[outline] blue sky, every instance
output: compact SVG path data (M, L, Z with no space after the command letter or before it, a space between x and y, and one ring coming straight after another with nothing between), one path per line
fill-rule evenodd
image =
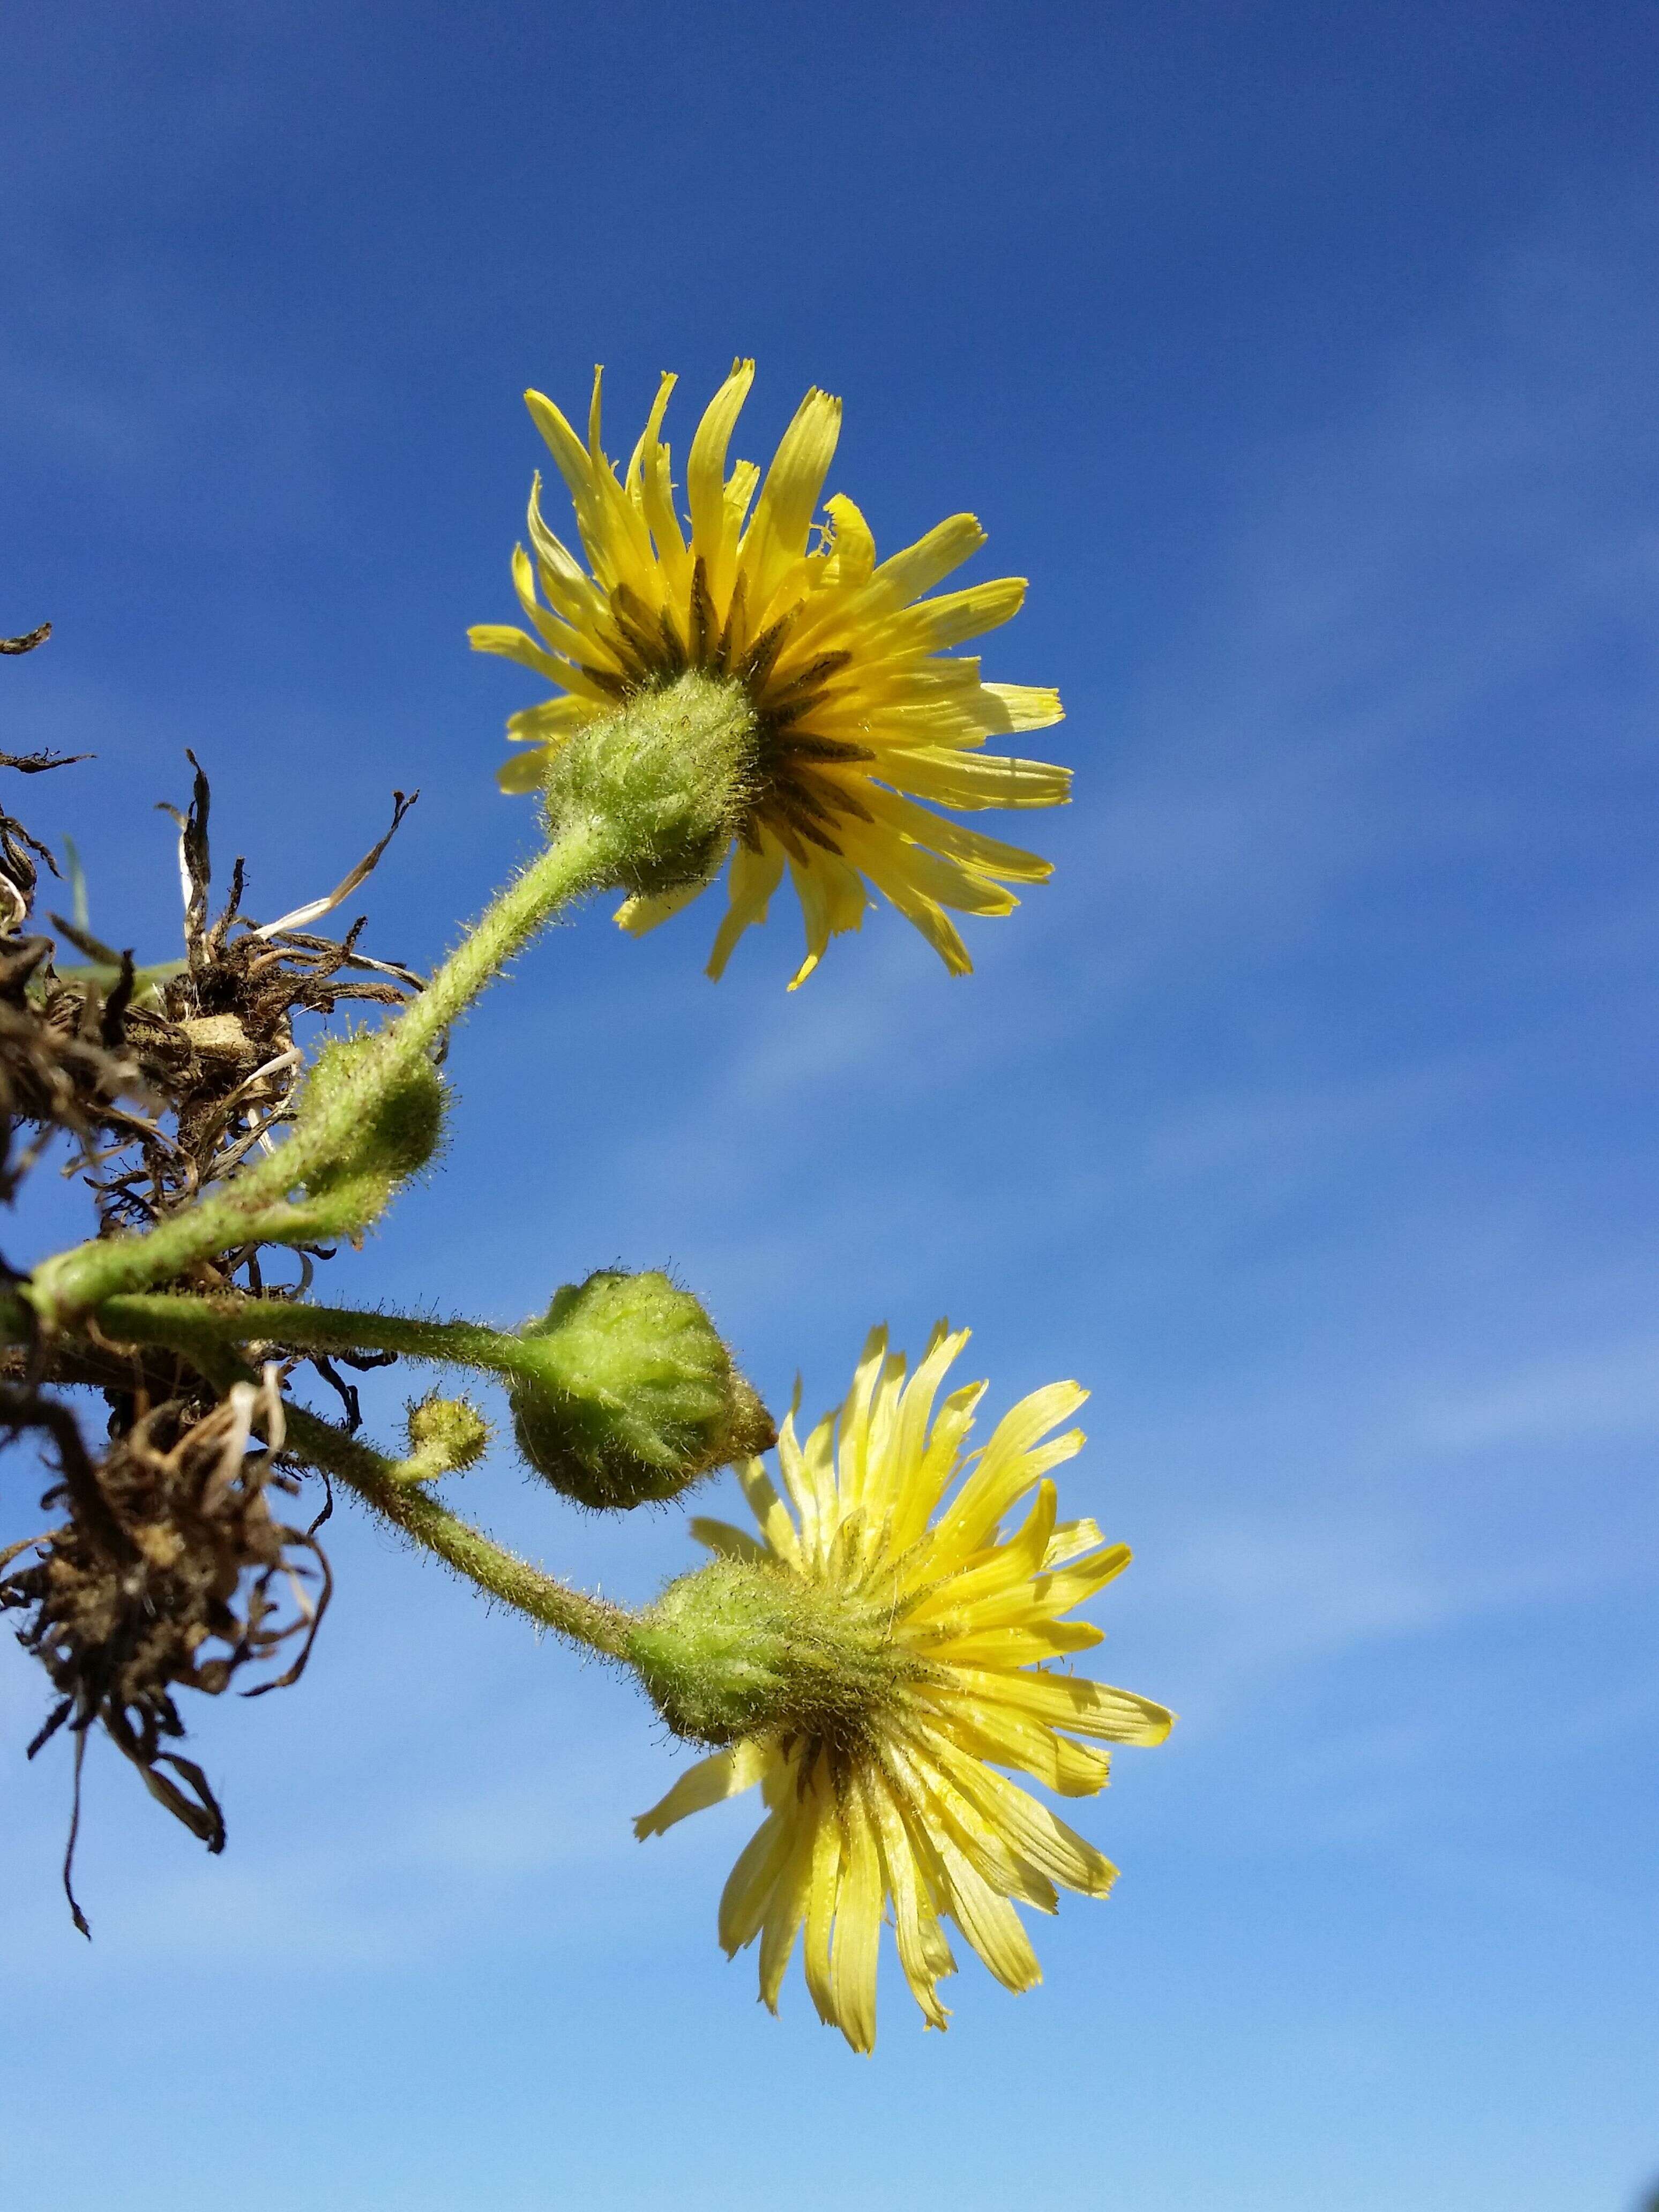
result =
M517 397L532 382L574 406L602 359L623 446L663 367L680 368L686 418L738 349L761 362L743 450L763 456L808 382L847 397L836 471L888 548L965 505L992 534L979 573L1030 575L1029 611L991 644L989 674L1062 687L1077 805L1035 827L1059 872L1009 923L970 925L977 975L954 983L890 913L787 997L799 927L783 909L707 985L708 906L635 945L595 908L539 947L456 1041L459 1106L447 1163L333 1287L515 1321L594 1264L672 1265L702 1293L769 1395L831 1401L873 1319L915 1348L939 1312L968 1322L996 1405L1060 1374L1094 1389L1067 1499L1137 1549L1106 1610L1105 1672L1182 1711L1164 1751L1127 1754L1083 1825L1125 1869L1115 1898L1038 1928L1046 1985L1018 2002L965 1970L949 2038L921 2037L890 1971L873 2062L818 2028L797 1979L775 2024L713 1942L714 1899L752 1816L740 1805L638 1848L627 1830L677 1759L629 1689L476 1604L343 1510L332 1524L340 1601L300 1690L200 1719L233 1840L210 1863L106 1756L89 1766L80 1942L58 1903L66 1760L22 1766L37 1680L0 1651L9 1805L0 1843L5 2194L129 2207L555 2208L997 2207L1010 2191L1139 2212L1628 2212L1658 2173L1656 1596L1655 1047L1659 23L1635 5L904 7L85 5L8 27L0 408L6 631L53 619L51 647L4 669L5 746L95 747L100 763L27 788L33 826L82 845L100 931L162 956L179 928L167 823L192 745L213 774L221 856L246 852L258 911L325 888L380 831L393 785L423 792L367 899L378 948L429 963L534 834L492 785L501 720L534 684L465 651L465 624L512 617L507 560L539 447ZM567 1516L501 1457L465 1485L479 1516L553 1565L641 1600L689 1557L677 1515L613 1526ZM70 1233L64 1200L42 1184L4 1240L13 1257ZM367 1394L389 1435L405 1382Z

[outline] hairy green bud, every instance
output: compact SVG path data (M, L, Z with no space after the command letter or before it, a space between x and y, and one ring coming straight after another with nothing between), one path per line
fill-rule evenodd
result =
M576 732L553 757L544 788L547 827L554 837L583 819L604 824L620 854L611 879L633 893L651 896L707 880L717 866L752 799L757 762L757 718L742 684L692 670L665 686L637 692L610 714Z
M307 1211L325 1234L353 1235L371 1224L385 1209L398 1188L430 1161L441 1137L447 1092L442 1077L424 1054L372 1085L358 1080L378 1040L365 1036L331 1041L324 1047L312 1069L301 1103L296 1135L320 1127L327 1139L325 1158L307 1180Z
M656 1271L634 1275L601 1271L557 1292L545 1316L523 1329L507 1387L518 1443L529 1464L568 1498L595 1510L619 1510L672 1498L715 1468L766 1449L775 1438L775 1425L697 1300Z
M887 1611L765 1563L723 1559L671 1583L631 1631L627 1653L664 1720L678 1735L714 1746L757 1735L807 1735L853 1749L866 1738L876 1718L890 1711L916 1673L917 1662L891 1639Z
M422 1481L471 1468L482 1458L490 1441L490 1425L478 1409L465 1400L447 1398L434 1394L409 1406L405 1422L410 1454L397 1468L400 1480Z

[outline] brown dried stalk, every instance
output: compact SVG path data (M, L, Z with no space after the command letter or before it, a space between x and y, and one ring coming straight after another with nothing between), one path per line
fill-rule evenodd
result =
M88 1731L100 1723L160 1802L216 1854L225 1844L224 1818L202 1768L168 1747L185 1735L174 1694L183 1688L219 1697L246 1668L272 1662L292 1640L300 1647L290 1663L245 1694L289 1686L302 1672L332 1587L327 1561L313 1534L274 1518L268 1493L297 1492L298 1480L276 1467L285 1437L276 1368L267 1365L259 1388L240 1382L204 1412L198 1399L172 1399L142 1413L96 1462L88 1458L66 1409L16 1401L3 1408L15 1419L46 1428L56 1447L62 1479L46 1493L43 1507L69 1509L64 1524L0 1553L0 1568L28 1553L31 1562L0 1581L0 1607L27 1613L18 1640L40 1661L59 1698L29 1747L30 1757L65 1725L76 1738L76 1796L64 1880L77 1927L89 1933L71 1888L81 1768Z

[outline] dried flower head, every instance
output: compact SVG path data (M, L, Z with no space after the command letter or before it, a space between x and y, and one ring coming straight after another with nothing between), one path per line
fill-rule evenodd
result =
M269 1365L260 1387L240 1382L204 1416L179 1401L155 1406L94 1463L82 1452L71 1423L53 1423L64 1475L43 1503L70 1509L65 1524L0 1554L0 1569L33 1551L35 1559L0 1582L0 1608L27 1612L18 1640L40 1659L59 1698L30 1747L30 1756L65 1724L77 1736L77 1770L88 1731L97 1723L140 1771L152 1795L216 1853L226 1839L222 1815L200 1766L168 1747L185 1735L174 1694L182 1689L220 1696L246 1668L270 1662L297 1638L298 1656L257 1690L287 1686L301 1674L330 1592L327 1564L313 1537L273 1517L268 1492L297 1486L273 1464L284 1438L276 1368Z

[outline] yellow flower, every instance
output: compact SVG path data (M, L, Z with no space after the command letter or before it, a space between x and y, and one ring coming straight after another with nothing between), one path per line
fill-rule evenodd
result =
M844 1406L799 1444L790 1417L778 1446L788 1507L754 1460L742 1479L763 1541L717 1522L693 1521L692 1531L714 1551L810 1588L842 1612L847 1646L873 1621L887 1642L887 1691L847 1703L815 1732L751 1734L694 1766L635 1826L643 1838L759 1782L768 1815L738 1859L720 1899L718 1934L729 1955L760 1938L760 1994L771 2009L802 1927L805 1975L817 2012L860 2051L873 2048L879 1929L890 1917L903 1973L928 2025L946 2025L936 1984L955 1967L941 1922L950 1918L1000 1981L1017 1992L1036 1984L1041 1973L1013 1900L1053 1912L1059 1885L1102 1897L1115 1875L1109 1861L995 1767L1017 1768L1068 1796L1097 1792L1106 1780L1109 1753L1074 1740L1157 1744L1173 1718L1161 1705L1059 1669L1053 1664L1100 1641L1098 1628L1060 1618L1115 1578L1131 1556L1087 1519L1056 1525L1054 1487L1046 1473L1080 1448L1079 1431L1041 1442L1087 1395L1069 1382L1037 1390L1006 1414L981 1452L962 1455L983 1383L956 1390L929 1422L941 1378L968 1339L940 1326L908 1389L902 1357L887 1357L885 1331L872 1334ZM1004 1539L1003 1519L1035 1490L1024 1525ZM966 1478L933 1519L956 1476Z
M813 521L839 433L841 402L811 390L786 433L763 485L754 463L727 464L727 447L754 370L739 361L701 419L685 471L690 534L676 512L661 422L675 379L666 374L623 479L601 449L598 372L586 447L552 402L532 390L526 400L572 494L586 568L546 527L533 487L528 523L536 558L515 547L514 581L536 637L509 626L474 627L471 645L525 664L565 695L509 718L508 734L535 749L500 772L505 790L530 791L572 732L691 666L742 684L757 714L759 750L755 799L732 850L728 906L708 969L718 977L744 928L763 920L787 864L803 908L809 952L791 988L812 972L833 934L858 927L872 884L921 930L957 974L972 966L946 909L999 915L1018 903L1007 884L1044 880L1050 864L934 812L917 799L958 810L1054 805L1066 800L1070 775L1062 767L983 754L986 737L1044 727L1062 719L1055 690L981 682L979 661L947 650L1010 619L1022 603L1022 580L992 580L931 599L925 596L986 542L974 517L958 514L878 566L870 528L850 498L829 498L823 522ZM698 884L657 898L631 897L617 919L638 934L697 895Z

